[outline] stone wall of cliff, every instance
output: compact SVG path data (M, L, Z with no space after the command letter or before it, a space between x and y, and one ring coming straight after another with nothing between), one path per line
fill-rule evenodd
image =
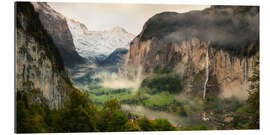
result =
M185 94L186 93L203 97L204 86L206 83L206 96L214 96L227 97L236 96L243 99L247 98L248 79L251 75L254 62L257 56L259 56L259 36L256 32L258 27L256 23L252 22L258 22L257 11L256 7L212 7L203 11L193 11L189 13L180 14L174 13L162 13L154 16L146 22L142 31L131 43L128 62L129 65L140 65L144 67L145 74L153 73L156 67L172 67L173 71L181 76L181 83L184 87ZM247 34L231 33L232 31L226 29L226 28L231 27L235 28L233 31L247 31ZM196 19L196 17L202 17L206 26L201 27L199 23L200 19ZM218 36L216 32L225 28L224 31ZM240 22L248 24L244 26L238 23L229 23L232 22ZM242 37L248 37L252 35L252 39L247 40ZM249 18L251 20L245 20L245 18ZM231 36L236 36L233 38L228 38ZM212 37L218 37L217 39L213 39ZM229 34L226 38L225 33ZM223 16L215 17L218 15L222 15ZM220 25L213 25L217 23ZM221 23L225 20L224 24ZM224 36L224 38L219 37ZM206 79L208 75L208 80Z
M84 58L83 58L77 53L73 42L73 38L68 26L66 18L62 15L51 8L47 3L43 2L32 2L31 4L33 5L35 10L39 13L39 16L40 20L44 27L48 32L51 36L55 44L59 50L62 57L66 66L71 67L77 64L80 64L85 62Z
M73 89L71 82L66 71L65 70L63 62L58 50L53 42L52 38L50 36L44 28L39 19L38 13L36 13L33 7L30 3L24 2L17 2L16 5L16 46L16 91L21 91L29 93L31 95L30 102L37 102L43 104L47 104L51 108L60 108L65 100L67 100L67 93Z
M203 89L206 77L206 70L207 52L209 61L208 63L209 75L209 80L206 86L207 88L207 95L218 95L223 97L240 96L242 93L242 98L245 99L247 98L247 93L248 79L251 75L254 62L256 58L259 54L249 57L244 57L240 58L235 56L231 56L228 52L211 47L211 44L201 41L197 38L193 38L192 40L182 42L181 44L176 43L165 46L162 42L155 39L141 42L137 45L138 39L135 39L133 44L130 47L129 65L143 65L145 73L152 73L157 66L162 67L169 66L173 67L174 72L181 75L181 82L184 86L185 92L188 93L194 94L198 96L202 96Z

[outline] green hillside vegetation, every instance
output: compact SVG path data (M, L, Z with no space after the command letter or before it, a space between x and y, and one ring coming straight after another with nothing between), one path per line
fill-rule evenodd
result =
M86 90L88 94L90 99L97 105L102 105L108 100L114 98L118 99L120 103L128 103L131 98L133 97L134 93L131 92L131 90L125 89L117 89L103 88L99 87L94 89Z
M175 92L174 88L181 88L181 84L179 78L178 80L176 75L172 72L172 68L166 67L165 68L157 67L153 75L145 79L141 85L140 89L137 91L133 91L126 89L115 89L103 88L92 83L91 85L91 89L86 90L90 99L91 99L96 106L97 110L102 110L104 104L109 100L115 98L122 104L135 105L141 105L154 111L161 111L175 114L185 119L185 123L182 123L180 130L197 130L220 129L248 129L251 124L248 117L249 113L247 103L236 98L235 97L223 99L217 98L219 97L208 96L206 100L204 100L200 97L194 96L189 95L181 96L181 89ZM204 111L210 119L209 121L202 121L201 116ZM135 115L140 116L141 119L145 115L141 114L138 114L132 113ZM234 118L230 121L224 121L225 119L230 117ZM130 123L127 125L134 125L134 123ZM136 128L136 130L143 130L140 128ZM202 73L205 71L201 71Z
M156 68L155 73L151 76L145 79L142 83L141 87L138 91L132 98L130 104L142 105L152 110L174 113L185 119L184 127L183 125L180 130L198 130L221 129L248 129L250 126L246 123L250 123L248 117L247 103L238 99L235 97L222 99L217 97L209 96L204 100L200 97L182 94L181 95L181 90L175 93L174 88L181 86L179 82L181 80L177 80L178 83L172 83L176 75L173 74L172 71L167 68ZM201 119L202 113L206 113L209 119L208 121L204 121ZM232 118L230 117L234 118L230 121L225 121L225 119ZM169 92L168 89L172 89Z
M90 101L87 92L81 92L78 90L74 90L69 94L70 100L66 102L63 108L59 110L50 110L47 106L39 104L34 103L30 105L27 93L17 91L16 113L17 123L16 129L18 133L28 133L63 132L85 132L114 131L141 131L148 130L146 131L172 130L176 130L167 120L163 119L149 120L146 118L138 119L130 122L128 116L125 112L121 111L121 106L118 100L114 98L109 100L105 102L101 110L98 110L91 100Z
M182 91L182 87L180 83L180 77L178 75L170 74L156 74L158 75L154 75L143 80L143 81L141 85L142 88L149 88L148 91L148 92L153 94L164 91L167 91L171 93L180 93L178 92Z

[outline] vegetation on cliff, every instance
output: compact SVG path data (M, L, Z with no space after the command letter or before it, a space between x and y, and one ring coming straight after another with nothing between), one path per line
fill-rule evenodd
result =
M33 36L38 43L38 47L44 50L45 50L46 54L45 54L53 63L55 70L61 72L61 71L65 71L64 68L64 63L58 50L56 46L55 46L51 37L45 29L41 23L39 19L39 15L38 13L34 11L34 8L30 3L26 2L17 2L16 5L16 14L17 12L16 19L16 26L17 30L23 30L25 33L30 35Z
M260 102L259 96L260 90L260 80L259 63L259 58L257 58L257 60L255 62L255 67L254 67L252 76L249 79L249 80L251 83L249 90L249 97L247 101L248 103L248 111L251 118L252 123L249 124L249 127L252 128L258 129L259 127L259 114L260 106L259 102Z

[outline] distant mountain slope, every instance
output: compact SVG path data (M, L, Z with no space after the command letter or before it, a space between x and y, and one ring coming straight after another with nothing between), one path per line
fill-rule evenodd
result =
M129 48L129 44L131 40L135 37L133 34L129 33L122 28L120 27L114 27L114 28L110 30L100 31L94 31L88 30L86 26L83 24L79 22L69 19L68 21L68 25L73 37L74 42L76 50L82 57L86 58L91 62L96 62L97 60L101 61L105 59L105 57L109 55L111 53L117 48Z
M80 64L85 62L84 58L83 58L76 52L73 41L73 38L67 24L66 17L57 12L48 5L47 3L43 2L34 2L32 3L35 9L39 14L39 19L40 17L41 22L44 26L44 27L48 32L51 36L56 46L59 50L66 66L71 67L77 64Z
M124 48L118 48L114 50L105 60L100 63L100 65L105 66L111 66L120 65L124 64L125 60L125 57L128 53L128 49Z
M73 90L72 84L64 67L63 61L58 50L51 37L48 33L44 28L39 19L39 14L36 12L31 4L27 2L16 2L15 7L16 5L16 93L17 91L28 93L29 97L26 99L31 103L39 103L48 105L51 108L60 108L65 100L67 100L67 96L70 91Z
M243 99L247 97L248 76L250 77L256 56L259 56L259 7L254 6L249 7L233 6L213 6L202 11L193 11L185 13L165 12L155 15L146 22L141 33L133 40L130 46L128 63L132 67L140 65L144 66L144 72L148 74L164 68L170 69L180 76L180 82L186 93L190 93L194 95L203 96L204 89L207 89L206 96L216 96L221 93L219 96L225 97L238 96Z

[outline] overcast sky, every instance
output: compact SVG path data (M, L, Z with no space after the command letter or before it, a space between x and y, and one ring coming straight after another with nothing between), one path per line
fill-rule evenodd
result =
M158 13L166 11L172 11L176 12L181 13L193 10L201 10L210 6L190 5L170 5L136 4L126 4L122 3L118 4L107 4L85 3L54 3L48 3L51 7L65 16L80 22L86 25L89 30L105 30L110 29L116 26L122 27L127 31L136 35L140 33L144 24L149 18Z

